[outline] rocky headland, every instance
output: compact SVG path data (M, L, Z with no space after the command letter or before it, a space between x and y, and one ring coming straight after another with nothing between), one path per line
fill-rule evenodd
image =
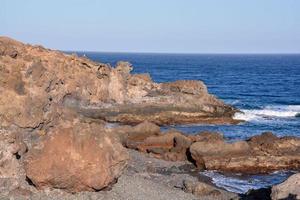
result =
M299 175L292 176L287 181L264 192L253 192L246 195L240 195L228 192L216 187L206 178L199 175L199 170L216 170L226 172L253 173L265 173L277 170L292 170L296 171L300 169L300 139L296 137L278 137L271 133L263 133L247 140L228 143L221 133L203 132L192 136L173 129L163 133L158 125L199 123L222 124L233 124L240 123L232 117L238 110L209 94L204 83L200 81L183 80L167 83L154 83L148 74L131 74L132 66L127 62L119 62L114 68L108 64L94 62L85 57L81 57L22 43L6 37L0 37L0 193L1 198L34 199L243 199L256 199L260 194L269 199L299 198ZM112 127L107 123L117 123Z

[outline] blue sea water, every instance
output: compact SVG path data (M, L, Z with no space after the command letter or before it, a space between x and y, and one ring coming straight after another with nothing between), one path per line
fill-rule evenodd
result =
M296 136L300 136L300 54L288 55L233 55L185 54L165 54L131 53L106 53L80 52L79 55L85 55L93 60L114 65L120 60L132 62L134 68L133 73L149 73L154 81L163 82L173 81L181 79L188 79L201 80L207 85L209 92L215 95L223 101L236 107L245 113L241 114L236 114L235 118L245 120L245 122L237 125L205 125L201 124L193 125L175 125L176 128L188 133L193 134L206 130L222 132L227 140L231 141L245 139L251 136L267 131L271 131L275 134L281 136L291 135ZM291 173L278 172L268 175L258 175L251 177L244 177L228 176L215 172L207 172L206 175L212 178L216 184L229 190L241 193L245 192L249 189L263 187L280 182L286 178ZM165 129L170 127L162 127Z
M300 136L300 55L228 55L182 54L112 53L102 53L84 52L79 55L84 54L93 60L115 65L117 61L123 60L131 62L134 67L133 73L149 73L154 81L163 82L174 81L180 79L189 79L202 80L207 85L209 92L215 95L227 103L233 105L245 113L243 114L237 114L235 118L247 121L238 125L178 125L175 127L191 134L205 130L218 131L223 133L228 140L235 140L247 138L265 131L271 131L280 136L289 135Z

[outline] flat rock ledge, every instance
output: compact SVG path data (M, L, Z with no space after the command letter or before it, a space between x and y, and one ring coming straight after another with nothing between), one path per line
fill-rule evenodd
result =
M194 135L188 135L173 129L166 132L162 133L157 125L147 122L145 122L133 127L123 126L112 129L111 131L118 135L124 146L149 154L157 158L173 161L189 161L197 166L201 170L216 170L226 172L237 172L251 174L266 173L278 170L300 170L300 138L296 137L278 137L270 132L265 132L260 135L254 136L244 141L239 141L230 143L226 141L221 133L202 132Z

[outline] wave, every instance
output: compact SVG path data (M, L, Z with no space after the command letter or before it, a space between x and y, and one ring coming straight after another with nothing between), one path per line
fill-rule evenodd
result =
M268 120L271 120L275 118L287 118L300 117L300 105L289 105L285 106L267 106L261 109L250 109L252 110L245 109L241 109L242 113L237 113L234 115L234 119L248 121Z
M228 191L242 194L247 192L252 189L256 189L265 188L282 182L288 178L289 176L293 174L293 172L289 171L277 171L269 174L257 175L252 175L232 174L228 174L226 175L216 171L206 171L204 172L200 172L200 174L204 175L210 178L211 178L212 182L217 186L223 188Z

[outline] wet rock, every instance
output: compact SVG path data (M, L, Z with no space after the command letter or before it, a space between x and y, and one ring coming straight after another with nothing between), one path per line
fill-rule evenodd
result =
M272 192L271 194L272 200L277 200L282 199L293 200L300 199L300 174L298 173L299 174L295 174L288 178L287 180L280 184L276 185L272 187Z
M27 176L37 188L41 189L49 187L52 188L59 188L69 192L90 191L97 191L105 188L111 185L119 177L126 166L128 154L119 142L114 138L105 133L100 125L93 123L83 123L75 120L72 122L65 122L55 127L38 143L27 153L25 160L25 168Z

